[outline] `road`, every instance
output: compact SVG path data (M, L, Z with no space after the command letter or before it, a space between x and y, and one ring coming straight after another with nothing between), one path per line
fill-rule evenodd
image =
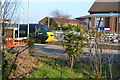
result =
M67 53L66 55L64 48L63 50L62 46L53 45L45 44L35 44L35 52L31 55L43 56L47 56L55 58L61 58L66 59L67 57Z
M62 46L55 45L43 44L35 44L35 50L33 54L32 52L32 55L39 56L48 56L54 58L58 58L67 59L68 55L67 57L67 53L65 53L65 51ZM111 56L111 59L118 62L118 60L120 64L120 57L119 59L120 55L120 50L113 50L103 49L103 56L104 60L108 60L108 55ZM88 61L90 60L90 55L89 50L91 49L87 48L84 48L83 51L83 56L80 58L85 60ZM92 50L94 51L93 48Z

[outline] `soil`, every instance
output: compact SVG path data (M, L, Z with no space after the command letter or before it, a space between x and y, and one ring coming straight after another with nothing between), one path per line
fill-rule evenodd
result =
M17 59L15 63L16 65L16 69L15 70L13 69L10 75L11 78L14 78L20 76L24 74L32 71L32 69L37 68L42 66L42 63L39 62L37 58L30 55L28 49L18 55ZM16 54L14 54L12 58L11 56L11 60L14 61ZM22 49L23 48L19 49L22 50Z

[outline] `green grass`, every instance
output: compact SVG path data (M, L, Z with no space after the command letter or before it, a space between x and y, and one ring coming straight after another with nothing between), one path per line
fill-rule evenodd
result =
M30 73L22 75L24 76L22 77L31 78L89 78L91 75L87 70L83 69L81 65L77 65L77 66L76 68L76 64L72 70L71 70L68 64L66 64L67 62L67 60L56 59L44 58L39 57L40 62L44 63L43 64L43 66L39 68L35 69Z
M67 60L57 59L48 58L47 56L47 58L43 57L38 57L39 61L43 63L43 66L39 68L35 69L33 69L33 71L29 73L22 75L22 77L29 78L86 78L84 79L92 78L96 78L94 77L98 75L97 74L93 72L93 71L90 66L90 63L82 63L78 62L74 63L74 66L72 70L71 71L69 64L68 66L68 62ZM118 74L120 70L119 69L120 65L113 65L112 69L113 75L114 78L118 78L119 76L119 74ZM109 68L108 64L104 64L106 65L103 65L103 78L105 75L105 68L107 72L106 74L107 78L110 78L109 69Z
M61 74L61 70L59 66L57 69L53 69L53 67L46 65L44 65L44 67L39 68L35 70L30 74L24 75L28 78L62 78L60 77L65 78L81 78L82 76L82 74L78 73L73 72L75 71L70 71L69 68L65 67L63 68L62 75Z

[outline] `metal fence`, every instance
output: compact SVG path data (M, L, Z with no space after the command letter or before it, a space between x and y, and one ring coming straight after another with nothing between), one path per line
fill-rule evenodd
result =
M64 40L63 39L63 33L65 33L61 30L59 31L53 31L55 38L56 39L60 41Z

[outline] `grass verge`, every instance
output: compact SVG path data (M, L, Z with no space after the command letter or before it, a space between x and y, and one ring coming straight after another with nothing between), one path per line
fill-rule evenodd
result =
M83 68L84 66L78 63L75 63L74 67L71 71L69 65L68 66L68 62L67 60L57 59L48 58L42 57L38 57L39 61L43 63L43 66L39 68L35 69L31 72L23 75L23 77L28 78L92 78L90 77L95 78L91 75L90 71L91 72L90 68Z

